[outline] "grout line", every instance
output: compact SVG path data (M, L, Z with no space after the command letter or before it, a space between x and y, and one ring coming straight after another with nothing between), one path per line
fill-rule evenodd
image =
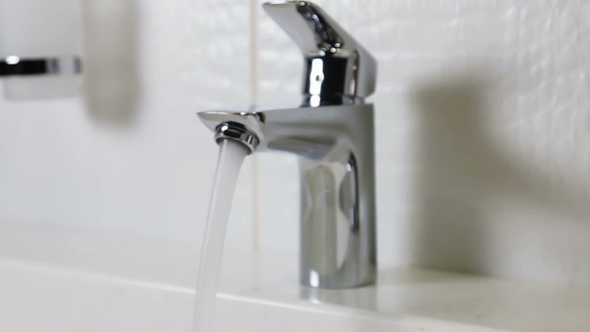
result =
M250 3L251 10L250 11L250 65L251 87L251 105L257 105L259 97L258 66L258 0L251 0ZM253 222L253 250L258 252L260 244L260 221L259 200L260 190L259 183L258 154L254 153L252 157L253 158L252 177L253 182L252 187Z
M253 188L252 205L253 203L253 251L258 251L260 247L260 223L259 200L259 188L258 155L254 153L253 160L253 168L252 172Z

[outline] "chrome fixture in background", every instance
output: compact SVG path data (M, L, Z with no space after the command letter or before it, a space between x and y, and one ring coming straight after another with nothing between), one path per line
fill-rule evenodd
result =
M0 0L0 90L0 101L27 101L75 97L81 95L83 77L79 74L83 71L80 60L84 51L84 31L82 21L82 0L49 0L45 1L33 0Z
M365 104L365 98L375 91L377 62L368 52L318 6L310 2L292 1L285 3L268 3L263 5L264 10L288 33L302 51L305 61L302 105L298 107L278 109L251 108L243 110L202 112L198 114L202 121L216 133L215 140L230 139L243 143L252 151L281 151L293 153L299 157L301 189L300 280L302 285L318 288L349 288L372 284L376 279L376 243L373 104Z
M17 56L9 56L4 59L0 59L0 77L13 76L49 75L75 75L81 73L81 60L77 57L63 57L39 59L24 59Z

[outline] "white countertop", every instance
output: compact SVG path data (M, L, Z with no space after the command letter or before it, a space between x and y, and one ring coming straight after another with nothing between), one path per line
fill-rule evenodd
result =
M283 254L242 252L227 250L224 257L216 315L216 331L450 331L509 331L520 332L561 331L565 332L590 331L590 287L575 288L509 281L440 272L406 269L387 269L380 271L378 286L342 291L319 291L315 295L297 285L297 257ZM194 245L128 235L45 228L38 226L0 223L0 331L189 331L199 250Z

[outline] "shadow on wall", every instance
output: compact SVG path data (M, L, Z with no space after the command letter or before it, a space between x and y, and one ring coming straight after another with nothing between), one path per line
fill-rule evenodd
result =
M484 79L490 75L466 75L421 87L416 91L413 101L419 113L416 191L416 220L412 220L413 234L412 261L416 266L488 275L494 271L490 257L492 246L489 225L485 212L494 207L489 204L497 200L506 200L565 217L586 221L590 215L590 200L584 193L584 183L578 189L555 184L550 179L555 178L555 174L540 174L530 171L534 167L510 157L495 144L487 131L486 114L494 111L487 102L489 93L495 87Z
M138 61L138 18L137 5L134 0L89 0L84 2L85 46L85 92L87 108L91 117L98 122L106 126L121 127L132 125L137 116L137 102L139 91L139 81L137 65Z

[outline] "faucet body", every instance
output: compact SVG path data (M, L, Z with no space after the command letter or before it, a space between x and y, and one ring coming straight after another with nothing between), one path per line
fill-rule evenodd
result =
M302 105L294 108L272 109L254 108L230 111L211 111L198 113L201 120L215 133L215 140L230 139L241 142L253 152L280 151L298 155L301 189L300 266L300 281L302 285L317 288L336 289L358 287L374 283L376 279L376 246L374 126L373 104L365 104L364 99L374 91L376 76L376 63L372 56L317 6L309 2L293 1L279 4L265 4L264 8L296 42L304 53L305 65Z
M375 200L373 105L360 104L316 107L305 107L265 110L251 110L244 112L224 112L216 111L199 113L200 118L208 127L217 132L218 139L232 139L224 135L227 130L243 130L257 138L256 152L279 151L293 153L299 157L301 191L300 256L300 281L302 285L323 288L350 288L374 283L376 277Z

